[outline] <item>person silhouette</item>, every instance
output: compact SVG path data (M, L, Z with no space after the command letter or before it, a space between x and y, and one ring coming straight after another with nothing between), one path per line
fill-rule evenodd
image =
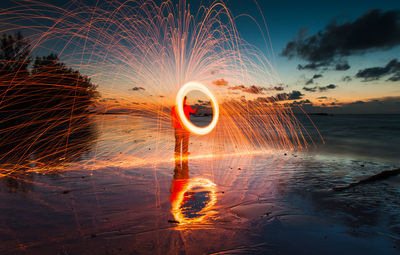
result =
M171 114L172 124L174 128L175 132L175 156L179 156L181 155L184 157L189 155L188 149L190 132L185 129L178 115L178 110L176 106L174 105L171 110ZM183 102L183 109L185 116L189 121L190 117L190 114L192 114L196 113L198 108L197 107L194 109L190 106L186 104L186 100L187 98L185 95Z

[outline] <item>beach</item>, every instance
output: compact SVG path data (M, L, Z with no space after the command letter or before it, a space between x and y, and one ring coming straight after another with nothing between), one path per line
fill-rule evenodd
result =
M397 158L400 120L398 115L366 115L310 116L325 139L325 144L317 141L314 147L300 151L268 151L243 154L213 154L197 145L190 144L192 153L180 167L186 168L187 177L177 177L177 162L173 157L172 149L162 157L158 154L158 160L140 161L138 155L126 148L119 148L116 139L135 142L130 131L134 126L127 116L110 115L101 117L103 126L97 124L100 137L114 137L115 139L98 139L102 145L82 156L80 160L87 160L95 154L103 158L102 164L82 164L78 162L64 168L47 172L21 171L2 178L0 184L1 227L0 232L0 253L5 254L172 254L338 254L398 254L400 250L400 203L398 199L400 191L400 175L374 182L358 185L342 191L334 191L334 187L345 185L387 170L399 168L400 164ZM176 212L173 208L176 198L177 183L182 178L187 183L194 182L192 189L185 191L179 206L181 221L177 220ZM165 139L158 138L160 148L172 148L173 136ZM108 154L99 150L114 150L121 161L115 160ZM111 136L109 132L116 132L113 125L118 125L121 135ZM157 150L143 145L149 155ZM122 162L121 158L137 160L134 162Z

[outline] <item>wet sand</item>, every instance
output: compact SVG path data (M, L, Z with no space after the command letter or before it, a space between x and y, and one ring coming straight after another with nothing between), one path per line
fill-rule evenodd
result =
M341 191L334 191L334 187L343 186L361 180L385 170L400 168L399 162L392 158L388 161L385 157L369 158L365 151L359 154L327 153L322 145L308 152L269 151L244 155L210 153L206 141L192 139L191 154L187 162L174 162L172 155L173 137L157 138L158 151L154 146L154 137L150 134L138 134L142 124L123 117L107 116L111 120L106 120L99 132L100 138L94 150L81 158L90 159L94 153L101 164L87 165L77 163L61 169L42 172L16 172L0 179L0 254L346 254L398 254L400 250L400 200L400 176L355 186ZM134 154L141 149L142 156ZM132 140L132 133L138 137Z
M217 201L206 218L199 223L182 225L174 222L170 200L174 169L174 162L144 166L139 168L105 168L94 171L81 170L66 171L49 175L27 174L2 179L0 197L1 215L0 250L2 254L128 254L132 253L149 254L246 254L250 253L297 254L397 254L400 250L400 202L398 198L400 190L400 177L394 177L383 181L359 186L341 192L333 191L332 187L344 184L395 166L369 162L338 159L322 160L305 154L275 154L238 158L200 159L188 161L189 178L201 177L209 179L216 184Z

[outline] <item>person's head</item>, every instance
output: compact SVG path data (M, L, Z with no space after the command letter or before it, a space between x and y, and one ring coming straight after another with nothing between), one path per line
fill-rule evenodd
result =
M185 96L183 101L183 105L186 105L186 102L187 96Z

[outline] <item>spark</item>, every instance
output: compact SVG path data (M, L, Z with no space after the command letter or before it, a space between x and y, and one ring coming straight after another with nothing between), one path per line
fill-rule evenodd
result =
M113 0L101 5L91 6L76 2L64 8L47 3L27 1L17 7L3 10L0 14L0 32L27 31L32 53L55 51L59 53L59 58L70 67L86 75L95 83L100 94L98 99L87 99L93 102L88 112L87 105L79 105L81 92L74 82L68 86L51 83L52 72L42 73L43 79L5 78L0 81L1 93L0 111L33 102L34 106L56 97L60 102L50 109L30 107L22 109L2 120L0 147L7 148L0 157L3 175L21 169L28 171L55 171L72 168L79 165L94 169L107 166L132 167L144 164L169 161L173 148L170 109L175 103L177 93L187 82L197 81L207 87L218 102L219 110L218 124L205 136L192 135L192 158L218 157L222 155L249 155L260 152L304 150L314 143L312 137L296 117L288 102L275 97L271 89L282 83L275 69L261 50L245 41L239 35L232 14L224 1L220 0L194 8L183 0L176 4L170 0L166 0L159 4L151 0L142 0L123 2ZM16 97L8 97L10 91L23 91L33 85L42 89L29 90ZM249 88L256 83L260 89L247 89L231 95L234 85ZM54 95L55 87L74 93L58 93ZM112 122L108 114L113 112L119 114ZM52 114L53 110L64 112L62 116ZM216 85L215 80L224 80L221 86ZM208 153L200 153L206 149Z

